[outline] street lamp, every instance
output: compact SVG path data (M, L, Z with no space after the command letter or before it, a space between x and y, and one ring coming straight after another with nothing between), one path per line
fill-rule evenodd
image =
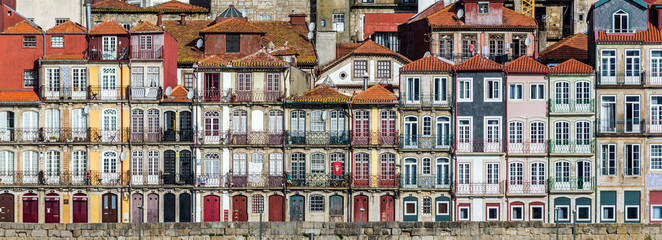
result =
M357 238L355 239L359 240L360 235L361 231L362 216L364 211L366 210L363 208L361 208L360 211L360 216L358 228Z
M137 207L139 210L139 240L141 240L141 226L142 220L143 216L142 218L142 213L143 205L137 205Z

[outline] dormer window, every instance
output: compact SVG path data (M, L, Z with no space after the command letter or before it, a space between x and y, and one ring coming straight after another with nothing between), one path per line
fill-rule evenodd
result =
M488 14L489 12L489 3L487 2L479 2L478 5L478 13L481 14Z
M238 34L227 34L226 37L226 52L240 52L240 35Z
M618 33L622 33L629 32L629 14L622 10L619 10L613 14L613 32Z

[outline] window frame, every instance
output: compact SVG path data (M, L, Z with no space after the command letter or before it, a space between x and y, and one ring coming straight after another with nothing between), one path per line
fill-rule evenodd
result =
M322 195L318 194L314 194L309 197L309 203L310 207L309 208L310 212L325 212L325 197Z
M563 208L566 209L566 218L561 218L557 215L561 212L559 211L554 213L555 215L553 219L556 219L556 221L569 221L570 219L570 212L569 214L570 206L568 205L557 205L554 207L559 209Z
M501 102L502 100L502 83L501 85L502 79L500 78L485 78L484 81L484 85L483 98L484 102ZM488 92L493 95L495 90L496 92L497 97L492 96L491 98L488 94ZM496 84L497 88L492 88L491 91L488 91L493 84Z
M500 214L499 213L499 207L497 206L487 206L486 209L486 221L499 221ZM492 210L496 210L496 218L490 218L490 211Z
M611 29L613 33L626 33L630 32L630 22L629 13L624 10L621 8L614 12L611 17L612 29ZM619 22L621 26L620 25L617 32L616 19L618 17L620 18ZM626 27L625 29L621 28L623 27L623 18L625 18L626 22L625 23Z
M403 211L403 215L406 216L417 216L418 214L418 208L417 210L418 205L417 201L405 200L407 201L403 201L403 207L404 207ZM414 206L413 208L415 212L413 213L408 213L407 210L407 204L414 204Z
M473 83L473 79L471 78L458 78L458 82L456 91L457 97L457 102L473 102L473 87L472 89ZM461 87L463 87L464 83L468 84L468 88L466 92L468 96L462 97L465 94L461 93Z
M544 219L544 205L529 205L529 221L543 221ZM532 216L534 216L533 213L534 212L533 209L535 208L540 208L541 216L541 218L537 219Z
M529 93L530 100L537 101L546 100L545 97L545 84L539 83L534 83L530 84L530 95ZM535 97L534 99L534 93L542 93L542 96L538 96L538 94L535 94L536 99ZM538 89L541 88L542 90L542 91ZM535 87L535 92L534 90Z
M624 208L624 217L625 221L640 221L641 216L640 215L640 206L638 205L625 205ZM635 219L629 218L628 215L628 208L636 208L637 218Z
M64 48L65 46L65 41L64 36L51 36L51 40L50 38L51 44L51 48ZM58 39L58 41L53 41L56 39ZM56 46L55 43L58 43Z
M450 213L450 208L449 210L450 205L449 201L436 201L435 204L435 214L438 215L449 215ZM446 212L444 213L440 213L439 203L440 204L445 204L446 206Z
M471 213L470 206L459 206L458 209L458 221L470 221L471 217ZM467 211L467 216L466 218L462 218L462 211L465 210Z
M600 147L600 155L601 171L601 175L604 176L615 176L617 172L616 151L616 144L601 144ZM612 155L613 153L613 159L608 156ZM607 159L604 158L606 153L607 155ZM605 146L607 151L605 154ZM611 152L612 147L613 148L613 152Z
M391 61L387 60L378 60L376 63L377 67L376 78L381 79L391 80L392 78L392 71Z
M35 70L27 69L22 72L24 72L23 79L23 87L26 88L33 88L37 86L37 71ZM26 80L30 80L32 81L32 85L26 85ZM29 74L27 73L31 73L31 79L26 79L26 74Z
M523 84L519 83L512 83L514 84L509 84L508 93L509 100L518 101L524 100L523 99ZM513 92L513 90L514 88L515 92Z
M651 222L662 222L662 218L654 218L653 215L653 209L656 208L662 208L662 204L650 204L650 212L649 217Z
M650 161L649 166L650 164L650 170L662 170L662 144L650 144L649 147L649 157ZM660 155L658 156L653 156L653 147L659 148L659 151ZM659 159L655 161L660 163L654 164L654 159ZM652 167L655 165L657 165L656 169Z
M421 215L432 215L432 198L430 197L423 197L421 200Z
M614 205L601 205L600 210L600 220L603 221L616 221L616 206ZM612 214L614 215L610 218L605 218L604 214L604 210L606 209L609 208L613 209Z
M354 60L352 64L352 76L355 78L360 78L361 80L365 77L360 73L364 73L368 75L369 77L369 71L368 60ZM361 66L359 69L358 66Z
M239 34L226 34L225 37L225 52L228 53L240 53L241 51L241 35Z
M477 8L478 14L489 14L489 2L478 2L477 4Z
M576 208L576 221L591 221L591 206L589 205L577 205ZM580 218L579 215L580 208L584 208L588 209L588 218Z
M23 48L36 48L37 46L37 41L36 36L28 35L30 36L23 36L23 39L22 44Z
M524 219L524 205L511 205L510 212L511 210L511 221L523 221ZM520 216L522 217L518 218L515 218L514 209L516 208L520 208L521 209Z

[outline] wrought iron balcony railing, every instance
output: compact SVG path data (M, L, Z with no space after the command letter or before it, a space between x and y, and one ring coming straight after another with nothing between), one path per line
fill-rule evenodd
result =
M153 87L133 86L129 86L130 99L133 100L161 100L163 91L161 87Z
M42 101L80 100L127 100L129 96L130 88L125 88L118 85L90 85L79 87L59 86L40 86L40 96ZM155 90L151 89L139 96L145 97L147 93L153 95L161 96L161 89ZM145 91L144 86L141 90L137 90L135 93L139 95L139 91ZM154 100L159 100L160 98L153 97L156 99Z
M441 174L405 174L400 175L401 178L400 183L401 183L400 187L405 188L422 188L426 189L435 188L450 188L451 183L453 179L452 180L452 175L448 174L447 175Z
M469 140L457 139L457 152L465 152L463 153L472 152L486 152L495 153L504 152L503 146L504 142L502 139L482 140Z
M287 137L287 144L298 145L340 145L349 144L348 133L344 131L340 132L334 131L329 132L327 131L322 132L300 131L289 131L286 133Z
M129 58L129 49L127 48L119 48L113 51L104 51L101 49L92 48L94 49L90 49L89 54L89 59L92 60L103 60L107 61L120 60L128 60Z
M0 130L0 142L39 143L67 143L90 142L128 142L129 128L124 128L124 132L118 129L110 130L106 130L95 128L28 128L10 128Z
M515 181L508 180L508 194L543 194L547 193L548 187L546 180L533 181L529 181L513 180Z
M443 108L451 108L452 99L452 95L445 96L441 94L434 94L430 95L424 94L417 94L411 95L403 94L400 98L400 107L407 108L419 108L423 107L428 108L432 107Z
M288 179L287 182L288 186L293 187L337 187L346 188L350 186L351 178L349 174L344 174L338 175L322 173L313 173L309 174L306 174L304 178L300 178L302 177L293 175L292 179Z
M585 178L566 177L562 178L549 178L550 191L590 191L595 190L595 178L593 177Z
M591 113L595 112L595 99L578 99L580 100L574 99L550 99L549 104L549 111L552 113Z
M597 133L626 133L630 134L639 133L644 133L646 126L646 121L643 119L636 120L632 119L621 120L611 119L598 119L596 125L598 126Z
M351 131L352 135L352 144L359 145L394 145L398 144L398 131L389 132L383 131L359 131L353 130L355 131Z
M140 45L132 45L131 52L132 52L131 57L133 59L159 59L163 57L163 47L162 45L158 45L150 46L152 48L148 49L142 49Z
M551 139L550 142L551 153L595 153L595 139Z
M71 171L48 170L44 171L0 171L0 185L15 185L19 186L28 185L46 185L69 186L86 186L109 185L127 185L129 180L128 176L128 172L120 173L120 172L86 171Z
M208 88L199 93L200 101L209 102L274 102L278 102L282 100L284 96L284 90L278 90L257 89L247 90L227 89L213 88Z
M627 73L621 72L616 73L600 72L599 70L598 74L598 85L603 86L611 85L613 86L636 85L643 85L645 81L645 76L644 72L631 72Z
M440 135L430 135L426 136L420 135L407 135L401 134L399 143L401 149L450 149L453 144L453 139L454 139L452 134Z
M457 195L500 195L504 194L505 186L505 181L496 182L463 182L459 181L455 187L455 191Z
M352 187L357 188L394 188L399 186L399 177L394 173L392 174L384 174L374 175L366 174L368 175L358 174L352 174L351 179L351 183Z
M508 143L508 153L523 153L540 154L547 153L548 149L548 145L546 140L532 141L527 141L511 140Z

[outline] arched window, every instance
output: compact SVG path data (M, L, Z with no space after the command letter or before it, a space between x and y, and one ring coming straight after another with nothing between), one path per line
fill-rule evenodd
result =
M437 147L445 147L450 146L451 141L450 126L450 118L445 116L441 116L436 118L436 143Z
M39 115L36 111L25 111L27 112L23 112L22 123L23 127L23 131L22 136L19 136L25 141L36 141L39 135Z
M418 118L415 116L407 116L404 120L404 146L407 148L416 148L418 144Z
M403 178L404 182L403 183L405 187L416 187L417 185L418 174L417 159L412 157L409 157L404 159L403 174Z
M509 122L509 143L522 143L523 141L523 123L519 121Z
M437 173L436 181L436 185L439 186L446 186L450 185L450 160L447 158L437 158L436 161L436 175Z
M72 180L78 183L83 183L85 178L87 175L87 152L85 151L78 150L72 152L72 161L70 165L71 165L72 174L74 179Z
M545 163L541 162L533 162L535 163L531 163L531 184L534 185L544 185L545 183Z
M523 183L523 163L519 162L514 162L510 163L510 178L509 185L522 185Z
M204 173L208 175L211 175L218 176L218 175L220 171L220 155L217 153L209 153L204 155Z
M132 157L131 161L132 165L132 175L143 175L143 166L144 162L143 158L144 158L143 152L139 150L136 150L132 152ZM136 179L137 182L140 182L140 179Z
M217 136L220 134L219 131L220 113L217 111L206 111L204 114L205 135L206 136Z
M618 33L624 33L629 32L629 14L622 10L617 10L613 15L613 21L612 19L613 27L613 32Z
M39 156L38 152L34 151L24 151L22 161L23 167L22 165L23 175L23 183L37 183L37 178L39 170Z
M576 82L575 87L576 98L577 104L589 104L590 102L590 83L586 81L578 81L580 82ZM590 111L590 108L587 106L578 106L581 108L575 110L579 112L583 112Z
M395 154L391 153L383 153L380 157L380 180L383 181L390 181L395 180Z
M0 130L0 141L12 141L15 139L14 136L14 129L15 125L14 112L8 111L0 111L0 126L4 127Z
M249 164L249 168L248 170L250 175L258 175L263 173L264 160L264 156L262 153L256 152L252 154L251 159Z
M432 173L431 166L431 158L427 157L423 157L425 158L422 158L422 174L426 175L430 175Z
M326 124L324 116L326 113L326 111L317 110L313 110L311 113L311 131L314 132L324 132L326 129Z
M570 163L566 161L557 161L555 164L555 182L570 182Z
M331 154L330 155L330 164L332 171L332 179L342 179L345 174L345 154L343 153L333 153ZM335 168L339 168L339 170L337 169Z
M277 110L271 110L273 111L269 111L269 120L268 118L269 124L269 133L276 134L282 134L283 130L283 111Z
M423 136L431 136L432 132L432 118L429 116L424 116L422 119L423 124L422 128L423 127L422 132Z
M148 174L152 176L158 176L159 170L159 152L155 150L152 150L148 152Z
M147 133L149 138L148 141L152 142L156 142L160 141L159 136L159 110L155 109L149 109L147 112Z
M5 184L13 183L14 170L14 163L15 159L14 152L10 151L0 151L0 181L2 181L2 183L7 183Z
M530 125L531 143L544 143L545 139L545 123L543 122L532 122Z
M137 142L142 142L143 140L144 124L144 111L140 109L133 109L131 113L131 133L132 133L131 137L132 141Z

